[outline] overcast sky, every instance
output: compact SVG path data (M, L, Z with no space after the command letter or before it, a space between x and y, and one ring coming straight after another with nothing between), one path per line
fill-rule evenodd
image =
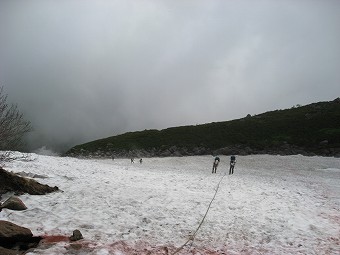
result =
M10 102L17 103L34 128L29 138L30 148L36 148L44 145L56 149L130 131L188 125L230 120L271 110L289 108L293 105L332 100L340 96L340 1L298 0L267 1L217 0L134 0L95 0L0 0L0 81L9 97Z

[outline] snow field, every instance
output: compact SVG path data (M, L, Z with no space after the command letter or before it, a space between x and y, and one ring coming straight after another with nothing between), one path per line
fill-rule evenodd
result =
M47 176L47 179L36 179L42 183L58 187L63 191L41 196L22 195L21 198L29 209L21 212L2 210L0 217L31 229L34 235L71 235L74 229L80 229L86 241L94 242L97 248L91 249L91 254L120 254L111 252L106 246L121 240L134 245L144 242L155 245L180 247L193 234L202 219L215 192L218 182L223 179L208 214L191 247L199 249L203 247L232 254L340 254L340 159L317 157L255 155L238 157L234 175L224 175L228 168L228 158L223 155L216 174L211 174L213 157L207 156L172 158L145 158L142 165L137 161L132 165L129 159L101 160L91 160L33 155L34 161L27 162L15 161L5 168L15 172L23 171ZM57 244L47 250L36 250L29 254L70 254L63 244ZM188 249L180 254L189 254Z

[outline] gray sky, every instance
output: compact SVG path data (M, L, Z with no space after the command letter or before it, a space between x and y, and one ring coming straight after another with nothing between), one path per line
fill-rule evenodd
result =
M193 0L137 0L133 1L125 0L57 0L0 0L0 84L4 86L11 102L17 103L34 128L29 140L32 149L45 145L55 149L130 131L206 123L229 120L272 110L289 108L293 105L332 100L340 96L340 1L286 0L279 1Z

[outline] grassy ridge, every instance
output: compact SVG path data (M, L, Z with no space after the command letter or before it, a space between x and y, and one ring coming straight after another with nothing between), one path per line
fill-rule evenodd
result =
M94 141L73 147L66 154L76 154L83 150L90 152L94 152L98 150L105 151L125 151L142 149L146 150L157 149L165 149L174 146L178 148L184 147L190 150L199 147L203 147L210 150L214 150L225 147L234 145L247 146L256 149L272 148L285 143L305 148L312 151L319 147L320 142L327 140L327 147L340 148L340 99L329 102L321 102L284 110L276 110L253 116L249 116L244 118L230 121L212 123L193 126L186 126L169 128L162 130L150 130L131 132Z

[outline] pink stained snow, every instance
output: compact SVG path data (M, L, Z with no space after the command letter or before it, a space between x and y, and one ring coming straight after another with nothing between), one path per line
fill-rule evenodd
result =
M32 162L17 161L11 163L4 169L15 172L26 172L47 176L48 178L36 180L42 183L58 187L63 191L42 196L24 195L20 197L29 209L20 212L4 209L0 214L0 218L30 228L35 236L71 236L74 229L79 229L84 237L75 251L70 242L59 242L49 246L38 248L27 254L111 254L120 255L137 253L138 254L170 254L188 240L200 223L214 195L218 182L229 169L229 158L223 155L216 174L211 174L214 156L203 156L172 158L144 158L141 165L137 159L132 165L129 159L102 160L47 156L32 154ZM221 182L215 199L194 241L177 254L225 254L229 255L244 254L340 254L340 158L290 156L250 155L237 157L234 175L226 175Z

